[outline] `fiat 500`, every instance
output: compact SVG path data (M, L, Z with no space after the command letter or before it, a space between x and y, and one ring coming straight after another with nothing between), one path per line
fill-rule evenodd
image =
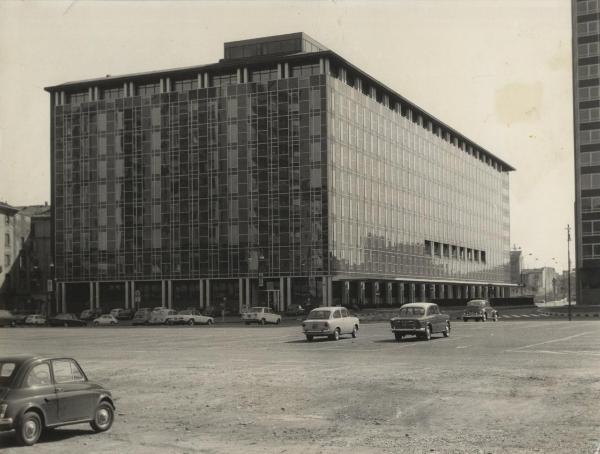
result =
M436 304L422 302L406 304L401 308L398 316L390 319L391 328L396 340L400 341L404 335L416 335L419 339L430 340L433 333L442 333L444 337L450 336L450 321L448 315L440 313L439 308Z
M37 442L44 429L73 424L89 423L94 431L101 432L108 430L112 426L115 408L111 393L100 385L89 381L87 377L77 362L72 358L24 356L20 356L0 358L0 431L15 430L17 440L24 445L32 445Z
M303 331L308 342L312 341L314 337L322 336L327 337L331 340L338 340L342 334L351 334L353 338L357 338L359 327L359 319L351 315L346 308L338 306L336 307L321 307L313 309L309 314L307 318L302 324Z

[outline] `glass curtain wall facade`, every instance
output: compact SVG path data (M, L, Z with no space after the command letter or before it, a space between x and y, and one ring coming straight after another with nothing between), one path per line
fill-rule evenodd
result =
M600 68L600 6L598 1L581 1L573 0L573 48L575 159L575 175L576 189L575 217L577 300L577 304L597 304L600 300Z
M272 41L298 40L293 55L281 55L281 46L268 46L269 38L225 45L242 56L260 46L261 57L229 58L208 66L66 84L46 89L51 93L53 229L56 280L59 284L57 309L69 309L69 300L77 301L76 306L155 306L184 307L196 301L201 307L218 306L232 312L250 304L272 304L281 310L291 303L324 304L375 301L381 284L387 303L443 296L446 286L450 297L486 296L488 287L509 284L509 220L508 173L512 168L388 89L303 34L274 37ZM351 83L345 79L347 67L357 73ZM419 289L392 286L401 281ZM373 298L362 297L371 290Z

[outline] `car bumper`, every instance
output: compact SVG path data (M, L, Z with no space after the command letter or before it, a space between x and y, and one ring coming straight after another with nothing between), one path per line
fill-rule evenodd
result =
M0 421L0 431L8 431L13 429L14 428L13 419L11 418L1 418Z
M393 328L392 331L393 333L406 334L425 333L426 329L425 327L420 327L422 328Z
M318 336L328 336L333 334L333 331L330 329L311 329L309 330L305 330L303 331L305 335Z

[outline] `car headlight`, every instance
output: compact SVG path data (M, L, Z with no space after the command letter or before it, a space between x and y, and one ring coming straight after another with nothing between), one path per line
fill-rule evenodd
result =
M8 405L6 404L0 404L0 419L4 418L5 416Z

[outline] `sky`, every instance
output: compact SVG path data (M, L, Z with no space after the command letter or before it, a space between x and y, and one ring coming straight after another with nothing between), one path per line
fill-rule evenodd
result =
M554 266L557 270L567 269L567 224L573 225L574 178L570 0L420 0L376 1L317 1L243 2L173 1L169 2L73 1L64 2L0 1L0 200L15 206L50 202L49 116L50 100L43 88L65 82L90 78L213 63L223 57L223 42L303 31L517 169L510 175L511 245L522 248L526 267Z

